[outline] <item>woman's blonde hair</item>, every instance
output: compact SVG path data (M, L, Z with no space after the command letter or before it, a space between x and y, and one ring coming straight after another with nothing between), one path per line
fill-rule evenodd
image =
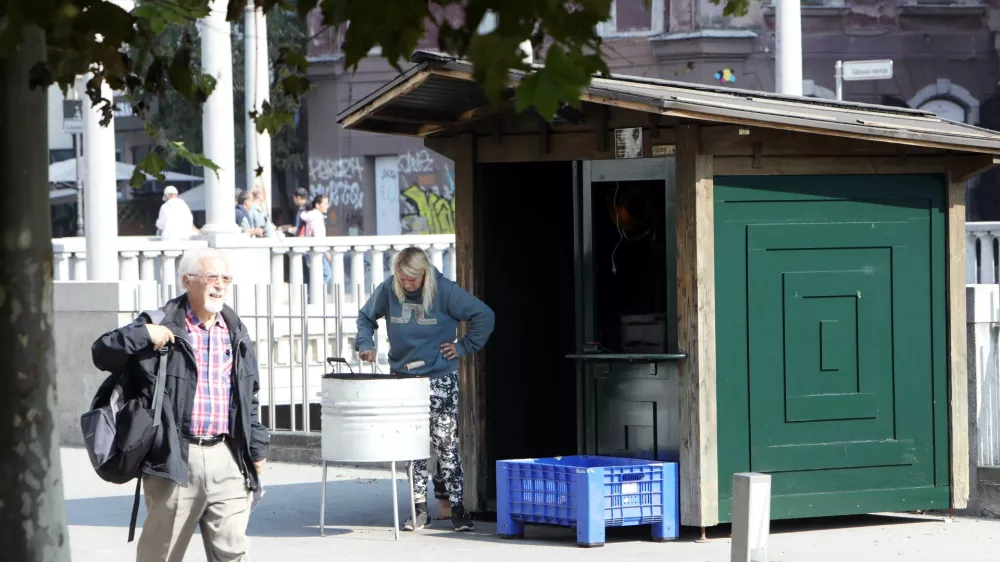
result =
M423 250L411 246L402 250L395 259L393 265L393 290L400 302L405 302L406 294L399 279L399 274L402 273L410 277L418 277L423 276L422 295L422 304L425 313L429 313L432 306L437 289L436 282L436 272Z

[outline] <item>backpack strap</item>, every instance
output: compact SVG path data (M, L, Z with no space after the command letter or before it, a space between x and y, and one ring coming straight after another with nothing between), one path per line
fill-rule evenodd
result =
M153 413L153 427L155 428L159 426L161 422L161 418L163 398L166 377L167 355L166 348L160 350L160 357L158 363L157 375L156 382L152 399Z
M161 349L158 363L156 384L153 395L153 428L157 427L161 424L162 406L166 376L167 354L166 349ZM137 481L129 528L128 542L132 542L134 538L139 508L142 483L142 474L135 479ZM160 310L143 311L151 323L159 324L166 315Z
M136 479L137 481L129 529L128 540L129 543L133 541L135 533L140 502L140 494L142 482L142 478L141 476Z

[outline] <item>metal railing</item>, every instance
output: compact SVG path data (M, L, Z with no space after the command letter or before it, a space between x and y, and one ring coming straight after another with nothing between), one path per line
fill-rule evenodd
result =
M982 367L978 377L979 383L976 395L978 404L972 411L979 412L974 421L977 427L978 439L977 445L978 453L978 467L1000 467L1000 353L1000 323L991 323L989 327L989 341L984 345L975 345L979 342L972 342L976 347L978 363Z

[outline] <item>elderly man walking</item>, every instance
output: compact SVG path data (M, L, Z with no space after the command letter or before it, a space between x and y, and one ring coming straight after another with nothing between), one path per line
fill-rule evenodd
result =
M179 265L180 281L186 292L169 302L161 309L165 315L161 325L147 324L144 317L100 337L92 346L93 364L103 371L130 373L127 390L152 397L159 361L167 361L161 429L143 465L143 485L147 514L139 540L137 562L182 562L196 525L200 527L207 559L212 562L247 561L248 545L246 533L253 491L259 487L259 475L265 462L270 437L258 418L259 373L253 342L236 313L223 302L233 280L225 254L212 248L186 252Z

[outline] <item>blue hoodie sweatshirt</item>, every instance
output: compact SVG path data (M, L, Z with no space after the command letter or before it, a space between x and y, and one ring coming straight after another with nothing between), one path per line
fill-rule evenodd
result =
M401 303L393 291L394 275L388 278L376 288L371 297L359 312L355 345L357 352L374 349L373 335L378 318L389 317L387 324L390 366L394 372L438 378L458 371L458 359L445 359L440 350L441 344L455 341L460 321L469 321L466 335L455 344L458 356L476 352L483 347L494 328L495 313L481 301L444 276L435 268L437 293L429 313L424 313L420 293L406 295L406 301ZM406 366L419 360L425 363L412 369Z

